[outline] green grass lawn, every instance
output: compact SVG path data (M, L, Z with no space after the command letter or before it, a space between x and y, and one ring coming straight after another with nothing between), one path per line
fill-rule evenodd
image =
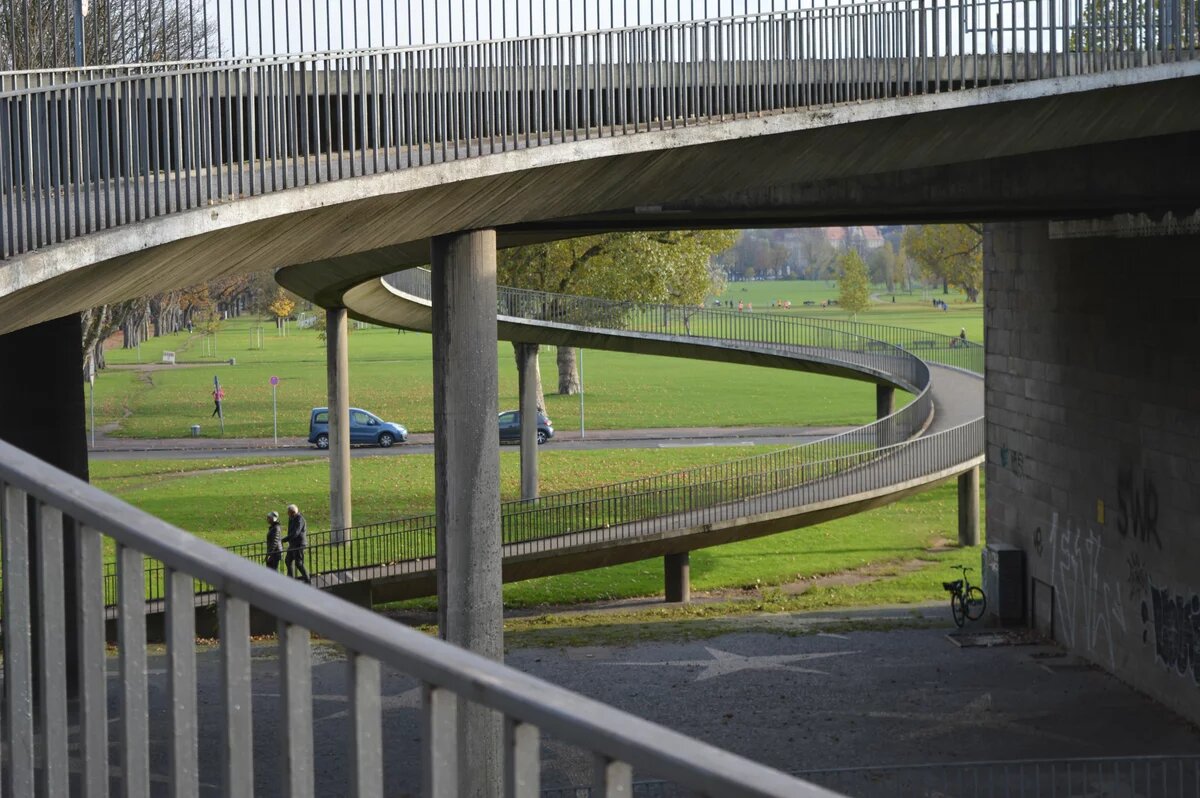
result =
M270 437L273 433L271 376L278 376L279 435L306 435L310 408L326 404L325 348L311 331L295 332L287 338L267 337L265 350L249 350L248 330L258 322L237 320L226 323L228 344L217 351L237 359L237 365L222 364L197 356L200 338L183 333L154 344L156 350L174 348L182 365L146 371L107 369L96 383L96 424L120 423L113 435L142 438L186 437L192 424L200 424L205 438L220 435L210 395L215 374L225 391L225 437ZM874 389L868 383L764 368L589 350L583 356L585 424L593 430L674 426L843 425L867 423L873 417ZM370 327L350 335L351 402L417 432L432 429L431 337ZM559 430L579 430L579 397L554 395L557 377L554 348L543 348L540 358L549 415ZM511 345L505 342L498 345L500 409L517 407L517 380ZM131 350L110 350L107 356L111 365L134 363L137 354Z
M139 438L173 438L189 436L192 424L200 424L204 438L221 435L210 397L214 375L220 378L225 393L225 437L271 437L273 431L271 376L278 376L277 400L280 436L306 435L309 409L326 403L325 349L313 330L295 330L284 338L257 319L242 318L226 322L217 337L216 358L202 336L185 332L149 341L138 350L108 350L108 364L136 369L106 369L97 379L95 394L97 425L118 425L111 435ZM849 380L754 367L589 350L583 356L585 425L596 430L675 426L851 425L870 421L875 399L871 385ZM432 429L431 337L368 326L350 335L351 402L420 432ZM971 340L982 340L982 308L952 296L949 313L934 310L920 295L898 295L896 304L877 303L858 320L955 335L964 326ZM744 295L768 313L771 298L826 297L837 293L827 282L766 281L730 284L725 298ZM579 397L556 395L557 371L553 347L542 349L541 360L548 412L559 430L579 429ZM498 346L500 408L517 407L517 381L511 346L503 341ZM139 358L144 366L159 361L163 350L176 351L178 366L136 370ZM793 310L791 316L846 319L843 310ZM263 347L253 349L254 329L264 325Z
M940 289L916 289L911 293L896 291L894 304L884 285L872 285L871 291L877 298L866 312L858 314L857 321L882 324L956 336L965 327L969 339L978 342L983 341L983 302L968 303L965 295L952 289L949 295L943 295ZM820 301L838 298L838 288L834 281L781 280L730 282L721 296L723 302L729 300L735 305L740 301L752 303L755 312L783 312L793 316L809 316L834 319L849 319L851 314L836 308L819 308ZM788 312L771 308L772 301L790 300L793 306ZM933 309L931 299L946 300L948 311ZM817 303L816 307L803 307L805 299Z

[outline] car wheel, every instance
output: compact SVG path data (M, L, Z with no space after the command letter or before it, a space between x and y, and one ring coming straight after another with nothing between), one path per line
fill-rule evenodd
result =
M322 433L317 436L315 443L318 449L324 450L329 448L329 437L327 433Z
M537 444L540 445L545 443L548 439L547 434L542 430L537 430Z
M391 447L395 441L395 437L391 433L386 432L379 434L378 441L379 447L387 448Z

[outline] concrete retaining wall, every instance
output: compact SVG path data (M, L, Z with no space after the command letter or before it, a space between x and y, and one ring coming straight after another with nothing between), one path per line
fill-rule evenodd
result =
M989 542L1013 543L1025 551L1027 580L1026 611L1037 626L1052 630L1058 640L1195 721L1200 721L1200 470L1200 373L1196 351L1200 330L1195 308L1200 296L1200 271L1196 267L1197 236L1050 240L1047 222L990 225L985 236L987 388L987 529Z

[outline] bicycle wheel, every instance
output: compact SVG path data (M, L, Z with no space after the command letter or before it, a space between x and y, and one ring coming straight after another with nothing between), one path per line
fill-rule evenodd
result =
M964 604L964 612L967 618L972 621L979 620L984 614L986 607L986 596L980 588L972 585L965 593Z
M966 608L963 601L963 594L957 592L952 595L950 600L953 619L958 627L963 627L966 616Z

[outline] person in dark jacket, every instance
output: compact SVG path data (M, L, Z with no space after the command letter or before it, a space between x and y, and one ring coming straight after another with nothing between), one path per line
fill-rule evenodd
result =
M279 522L278 512L272 511L267 514L268 526L266 541L266 567L278 572L280 560L283 554L281 526Z
M311 582L304 564L304 550L307 544L307 538L306 521L295 504L290 504L287 508L289 518L288 533L282 540L288 544L285 561L289 577L293 577L297 570L300 578L307 583Z

